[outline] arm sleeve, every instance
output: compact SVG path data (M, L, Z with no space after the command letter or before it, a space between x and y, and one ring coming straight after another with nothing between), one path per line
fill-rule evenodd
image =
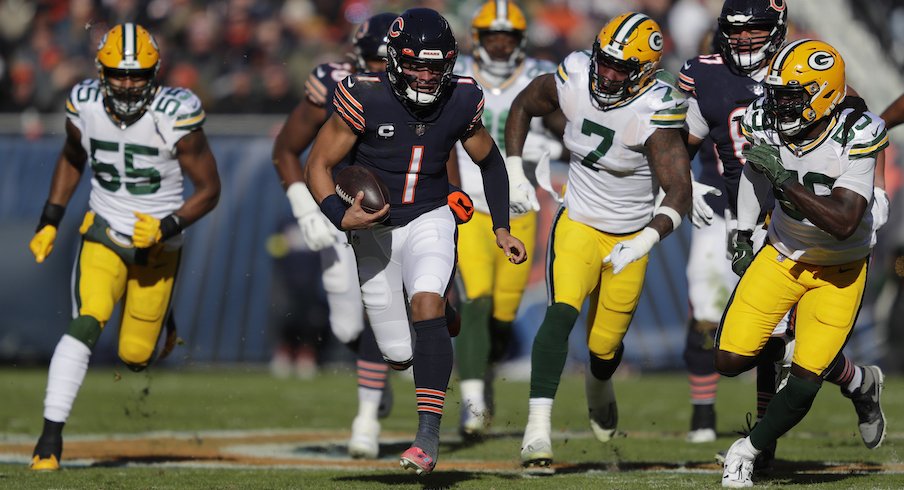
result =
M359 101L358 94L354 93L352 89L356 84L349 81L356 75L351 75L341 81L338 85L335 91L332 103L336 112L357 136L364 133L366 126L364 108L363 104Z
M484 159L477 163L480 169L486 198L492 220L494 230L501 228L510 229L509 220L509 188L508 177L503 158L495 142L490 152Z

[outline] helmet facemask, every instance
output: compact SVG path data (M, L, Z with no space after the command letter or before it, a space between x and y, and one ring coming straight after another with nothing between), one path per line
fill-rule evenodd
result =
M104 102L108 108L116 117L125 122L135 121L143 113L147 106L153 99L156 93L157 86L156 81L156 67L151 69L120 69L101 66L99 70L104 98ZM111 78L124 81L129 80L133 82L133 86L126 87L111 81ZM134 84L143 80L145 83Z
M774 25L776 24L749 22L732 22L720 17L719 22L718 44L723 57L731 68L743 74L748 74L756 71L764 65L784 42L786 28L784 24ZM743 37L738 34L744 32L761 31L767 33L754 36ZM740 16L730 16L727 18L744 17Z
M480 30L477 34L477 44L474 52L482 70L493 76L504 79L510 77L522 62L525 56L523 48L526 41L523 31L513 30ZM503 59L494 58L484 45L486 39L494 35L500 35L513 36L515 45L514 48L508 56Z
M630 97L637 93L649 76L655 69L657 63L647 63L643 65L635 60L620 60L602 50L597 41L594 46L591 58L590 75L590 88L591 94L598 104L603 107L612 105ZM624 80L613 80L602 76L600 72L609 68L628 75Z
M399 54L394 46L388 46L388 55L387 74L397 94L403 95L404 99L418 107L425 107L434 104L440 97L450 82L457 55L453 55L449 58L445 58L441 52L434 50L423 50L418 58L411 49L403 48ZM412 72L419 72L421 76Z

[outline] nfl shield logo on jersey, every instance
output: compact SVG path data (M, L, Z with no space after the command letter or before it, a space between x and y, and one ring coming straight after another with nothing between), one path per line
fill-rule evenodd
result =
M416 122L417 123L412 123L412 126L417 136L423 136L425 133L427 128L427 124L426 123Z

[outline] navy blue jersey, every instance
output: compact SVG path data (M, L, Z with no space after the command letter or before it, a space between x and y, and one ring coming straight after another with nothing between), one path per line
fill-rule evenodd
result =
M479 128L484 102L482 89L472 78L454 76L442 98L428 114L415 116L395 95L385 73L352 75L340 83L333 100L336 112L358 137L352 164L367 166L387 185L390 195L390 212L386 225L404 225L426 212L447 205L448 183L446 164L451 150L457 141L466 139Z
M712 181L715 174L721 173L730 208L736 215L739 180L745 161L740 153L747 142L740 129L741 118L749 104L764 93L761 83L750 77L733 73L718 54L699 56L686 62L681 69L678 82L679 88L696 101L701 115L707 125L709 139L714 143L718 160L704 154L700 156L703 167L701 182L715 186ZM688 113L688 125L692 134L694 134L692 115ZM711 206L715 201L707 199ZM710 142L704 141L704 146Z
M338 83L351 74L355 73L355 66L348 62L340 62L338 63L323 63L314 68L305 82L305 98L313 105L325 109L326 115L324 122L335 112L332 102ZM351 153L332 169L334 179L340 170L348 166L352 155Z
M305 97L309 102L318 107L324 108L327 112L327 117L332 114L333 110L332 101L338 83L348 76L355 72L354 66L350 63L344 62L338 63L324 63L319 65L314 68L305 83Z

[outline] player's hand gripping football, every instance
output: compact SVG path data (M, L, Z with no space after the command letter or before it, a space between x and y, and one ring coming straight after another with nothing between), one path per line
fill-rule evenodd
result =
M527 255L525 246L519 239L511 235L507 229L503 228L500 228L495 231L497 246L502 249L510 262L514 264L521 264L527 260Z
M363 191L359 191L356 195L353 203L346 211L342 221L342 230L364 229L369 228L384 220L388 214L390 206L387 202L382 209L373 213L369 213L362 208L362 202L365 195Z
M54 242L57 234L57 228L52 225L45 225L38 231L29 243L29 247L34 256L37 263L41 263L49 256L53 249Z
M713 209L706 203L705 196L710 195L721 196L722 192L718 189L714 187L694 181L692 181L693 197L693 207L691 215L691 221L696 228L701 228L705 226L711 225L714 215Z
M785 169L782 164L779 148L766 144L756 144L742 151L742 155L746 158L748 163L752 165L755 170L766 175L776 189L780 189L791 182L796 177L792 173Z

